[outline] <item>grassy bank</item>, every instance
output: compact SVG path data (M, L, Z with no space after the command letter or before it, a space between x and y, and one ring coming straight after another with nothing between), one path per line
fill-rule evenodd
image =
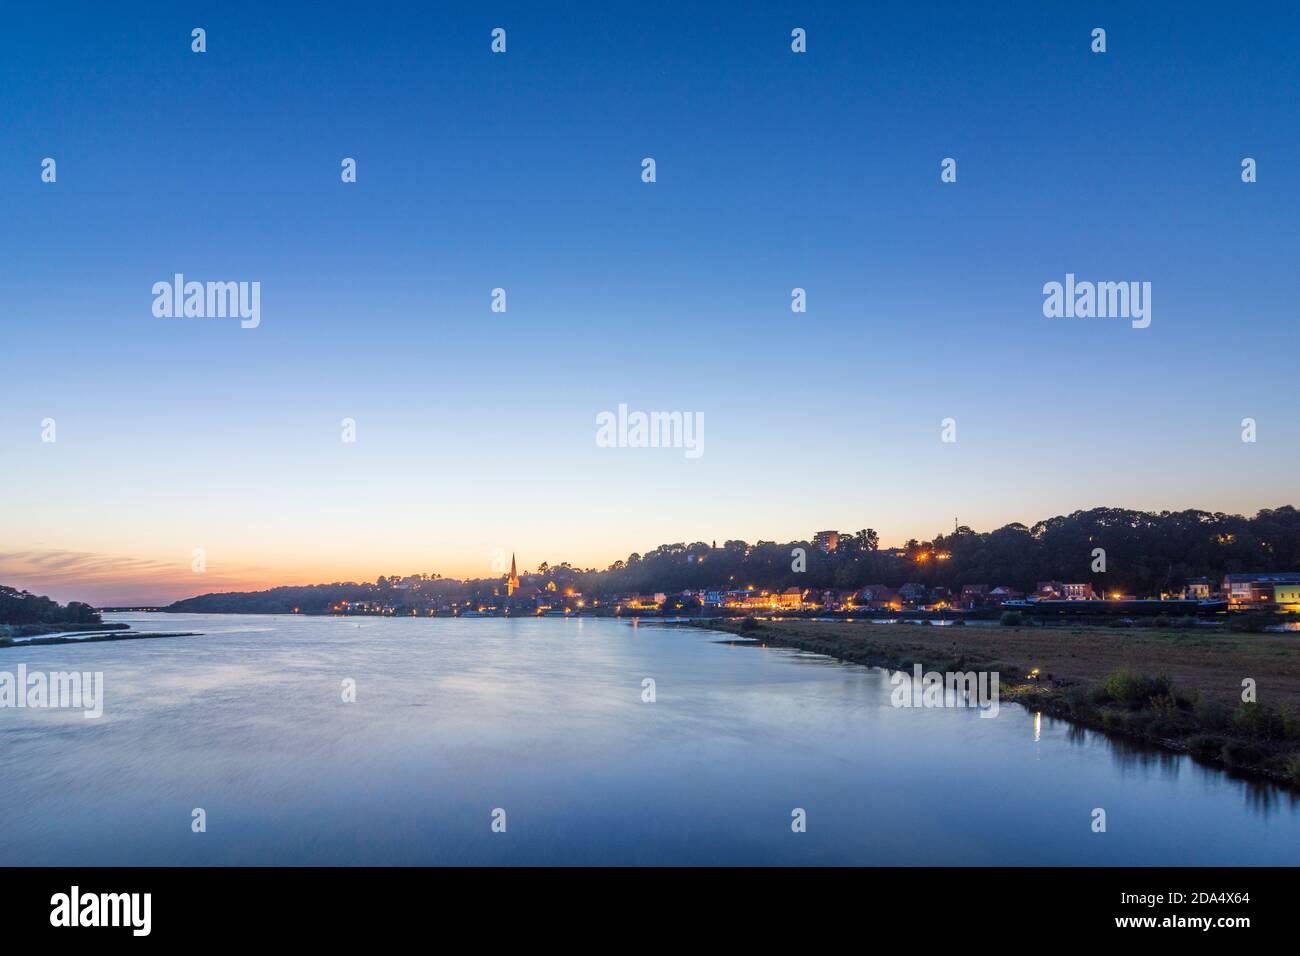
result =
M1105 732L1135 738L1167 749L1190 753L1202 761L1300 786L1300 634L1247 634L1185 630L1042 627L938 627L922 625L791 621L702 621L699 626L774 645L802 649L854 663L904 669L916 663L931 671L998 671L1001 698ZM1242 703L1242 681L1255 680L1257 703Z

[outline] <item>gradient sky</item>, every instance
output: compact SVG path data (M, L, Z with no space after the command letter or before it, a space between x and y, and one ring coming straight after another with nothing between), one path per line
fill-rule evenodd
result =
M0 17L0 258L4 347L0 394L0 582L96 603L154 602L205 591L416 572L487 576L495 550L516 551L525 568L547 559L595 567L669 541L805 538L820 528L877 528L885 546L951 529L954 517L980 530L1100 505L1249 512L1295 501L1300 425L1296 412L1300 14L1294 4L1034 3L995 4L625 4L614 14L595 4L202 4L8 6ZM191 279L261 281L262 327L245 331L233 320L154 318L150 286L178 271ZM1069 271L1083 279L1151 281L1154 321L1140 332L1121 319L1045 319L1041 287ZM618 406L704 412L704 454L596 447L595 415ZM341 157L357 158L359 183L340 183ZM508 54L488 52L494 26L508 29ZM1089 52L1092 27L1108 29L1108 53ZM208 53L189 52L193 26L208 29ZM808 289L808 313L790 313L793 286ZM1239 181L1244 156L1258 159L1259 183ZM808 30L808 54L789 52L794 26ZM939 162L958 159L958 183L940 183ZM58 183L39 181L44 156L57 158ZM488 310L495 286L508 290L507 314ZM640 182L642 157L657 159L658 182ZM192 548L207 549L208 573L190 572ZM958 442L939 442L942 418L956 418ZM1258 419L1258 443L1239 440L1245 416ZM357 443L340 441L342 418L357 419ZM40 442L44 417L57 420L57 443Z

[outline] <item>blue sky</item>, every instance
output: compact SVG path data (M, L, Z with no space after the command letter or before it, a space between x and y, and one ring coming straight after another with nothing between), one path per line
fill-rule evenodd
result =
M1246 511L1293 502L1296 467L1297 156L1300 12L1279 4L733 4L377 5L147 5L130 14L90 4L5 10L0 23L0 259L4 283L0 582L106 602L149 601L218 588L423 571L486 576L495 550L594 567L668 541L802 538L823 527L876 527L887 545L966 523L981 529L1099 505ZM1134 331L1124 319L1045 319L1041 286L1070 272L1082 279L1152 282L1152 327ZM179 271L191 279L260 281L262 324L153 317L151 285ZM703 412L706 453L595 447L595 415L618 406ZM357 158L358 183L340 183L342 157ZM808 313L790 313L792 287L807 288ZM508 313L489 311L491 288L507 289ZM507 29L508 53L490 53L490 30ZM791 28L807 29L808 53L790 52ZM1259 441L1240 442L1240 420L1257 418ZM206 577L190 573L193 547L208 552ZM958 160L958 182L939 182L942 158ZM1240 182L1244 156L1258 160L1259 182ZM39 181L44 156L58 160L58 182ZM943 418L957 419L957 443L938 441ZM357 443L340 442L341 418L357 420ZM207 29L207 53L190 52L194 26ZM656 158L657 183L640 182L644 156ZM1088 48L1096 26L1108 30L1105 55ZM40 442L43 418L57 420L57 443Z

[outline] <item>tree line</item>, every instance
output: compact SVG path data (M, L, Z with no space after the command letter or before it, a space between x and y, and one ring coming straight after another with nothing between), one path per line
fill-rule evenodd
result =
M89 605L81 602L71 601L65 606L45 596L35 595L27 591L0 585L0 624L9 625L42 624L62 624L79 625L101 623L100 613Z
M840 533L835 551L824 551L808 541L726 541L664 544L645 554L634 553L602 570L542 562L537 572L543 582L555 582L558 595L569 589L591 596L631 593L676 592L717 587L858 589L870 583L896 587L908 582L954 590L966 585L1006 586L1028 593L1043 580L1092 583L1098 591L1148 595L1181 590L1190 579L1206 577L1217 581L1230 572L1300 571L1300 513L1292 506L1261 510L1253 517L1193 510L1158 513L1115 508L1097 508L1049 518L1030 526L1016 522L985 533L963 526L925 540L911 539L901 549L881 549L878 534L870 528ZM175 603L170 610L327 613L339 601L379 601L398 608L418 607L439 596L465 595L484 600L501 590L503 577L464 581L424 574L382 576L374 583L348 582L245 593L211 594ZM1098 548L1104 553L1104 571L1096 571Z
M662 545L646 555L634 554L601 572L577 574L574 580L595 591L668 591L726 585L770 588L811 587L852 589L875 583L897 588L906 582L953 589L966 585L1008 586L1027 593L1045 579L1092 584L1099 590L1146 594L1181 590L1190 579L1206 577L1219 581L1227 573L1300 571L1300 513L1292 506L1261 510L1253 518L1194 510L1156 513L1115 508L1098 508L1046 519L1030 526L1016 522L986 533L963 526L927 540L910 539L901 549L881 550L873 529L840 535L837 549L828 553L805 541L779 543L728 541L720 548L704 543ZM798 571L796 548L806 554L806 569Z

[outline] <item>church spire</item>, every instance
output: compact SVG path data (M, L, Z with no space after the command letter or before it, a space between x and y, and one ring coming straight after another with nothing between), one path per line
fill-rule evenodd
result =
M520 584L519 579L517 574L515 556L512 551L512 557L509 577L507 583L507 596L511 596L515 591L519 589Z

